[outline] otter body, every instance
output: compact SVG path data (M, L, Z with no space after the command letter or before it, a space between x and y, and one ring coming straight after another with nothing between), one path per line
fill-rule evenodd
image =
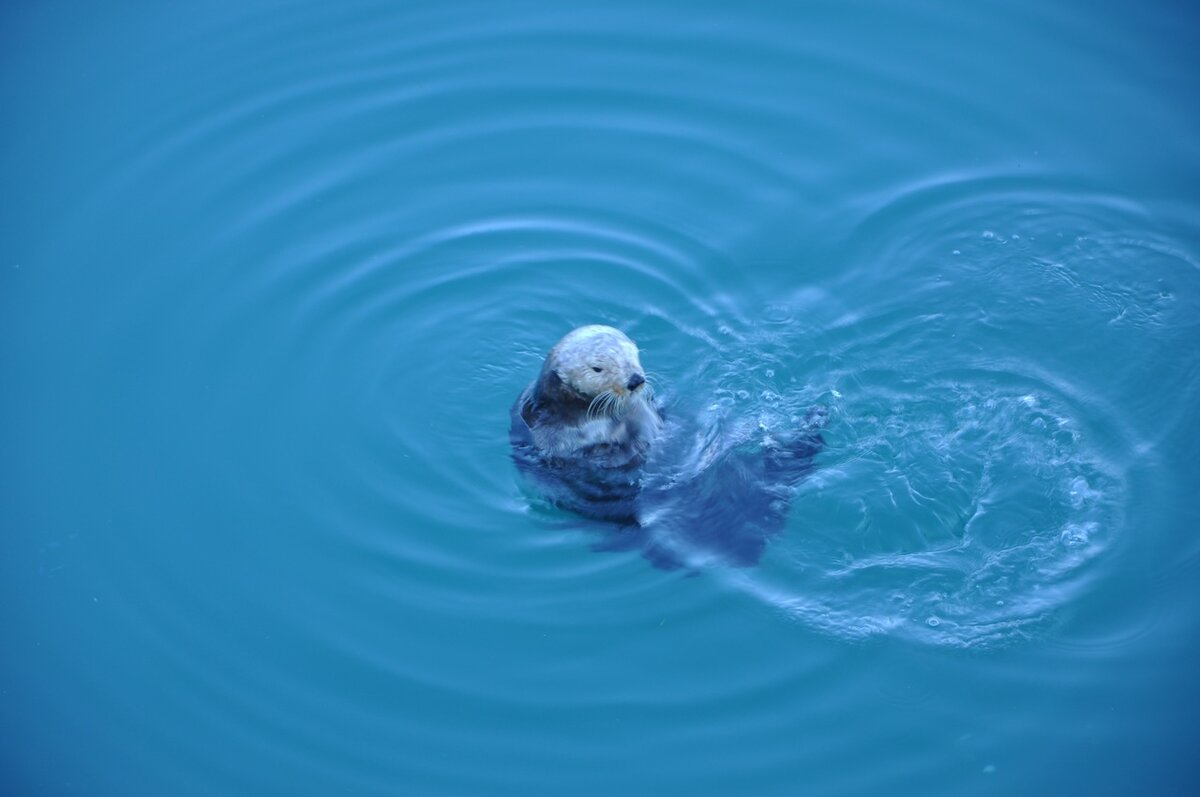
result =
M662 417L653 403L639 360L636 346L620 331L610 327L586 326L569 333L550 352L537 379L524 390L513 407L511 436L518 465L539 480L553 502L582 514L606 520L636 522L636 505L640 472L662 428Z
M584 326L569 333L548 353L538 378L523 391L512 408L510 434L517 468L532 478L552 503L591 518L618 523L620 527L601 547L608 549L640 548L653 563L669 569L708 558L743 567L758 562L768 538L783 529L791 487L812 469L812 461L823 445L819 430L825 415L811 411L803 429L788 442L765 444L755 451L703 449L701 467L680 469L679 465L694 460L696 435L685 435L676 425L669 431L642 370L636 345L619 330L604 326Z

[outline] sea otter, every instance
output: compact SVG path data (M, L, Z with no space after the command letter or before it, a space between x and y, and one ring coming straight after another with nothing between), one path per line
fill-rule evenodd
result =
M512 409L510 435L517 467L532 478L552 503L585 516L618 525L602 547L611 549L639 547L655 565L671 568L714 560L739 566L757 563L769 537L783 529L791 488L812 469L812 461L824 444L819 430L825 419L822 409L810 411L801 428L781 441L769 437L756 446L724 446L686 429L686 424L668 425L645 376L636 345L620 329L593 324L570 331L550 351L537 378L520 394Z

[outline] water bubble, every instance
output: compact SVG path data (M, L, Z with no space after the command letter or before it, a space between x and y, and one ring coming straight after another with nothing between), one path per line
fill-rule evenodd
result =
M764 310L761 317L766 323L781 325L792 323L793 318L793 314L789 307L782 305L768 305Z
M926 624L931 627L938 627L941 623L941 619L935 616L931 616L926 620Z
M1097 524L1093 523L1086 523L1082 524L1069 524L1064 527L1060 535L1060 539L1063 544L1070 548L1076 548L1086 545L1090 540L1092 534L1096 528Z
M1073 507L1078 508L1090 497L1091 493L1090 487L1087 481L1082 477L1076 477L1071 483L1069 491L1071 502Z

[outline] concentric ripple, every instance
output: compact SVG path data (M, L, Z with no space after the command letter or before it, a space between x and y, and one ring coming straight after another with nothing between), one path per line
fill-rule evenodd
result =
M835 412L821 471L801 491L793 511L795 530L776 545L761 574L735 574L732 581L836 635L894 634L943 644L1010 639L1051 621L1085 585L1093 563L1117 541L1127 489L1123 460L1142 433L1110 408L1130 404L1096 389L1102 374L1079 368L1078 352L1049 346L1037 359L1004 339L1043 326L1077 345L1100 323L1118 359L1190 331L1191 285L1178 290L1180 247L1167 236L1155 241L1130 203L1063 186L1061 178L956 177L860 191L831 228L833 254L781 285L747 276L777 227L829 222L810 186L825 179L818 164L780 145L779 131L803 131L812 146L835 134L828 121L770 87L747 93L673 87L671 98L627 78L648 68L678 74L698 68L689 49L717 42L746 58L750 44L789 70L820 59L824 77L807 87L818 93L844 91L851 106L887 108L888 80L868 80L835 52L799 52L767 30L696 28L689 43L660 52L658 37L638 39L632 53L614 54L576 17L567 31L546 20L508 31L465 25L431 39L403 37L362 50L337 47L303 22L297 29L323 45L304 73L249 78L236 97L206 97L139 154L108 190L121 193L170 162L205 186L192 200L212 218L213 235L185 258L198 288L182 300L176 320L196 358L275 405L261 434L284 445L292 460L257 477L313 523L314 544L404 571L445 607L456 606L466 583L510 596L513 582L560 579L566 559L532 577L526 558L534 550L561 557L571 541L547 551L543 529L504 535L529 508L506 458L506 409L554 339L578 323L610 322L635 336L664 393L739 444L757 427L783 430L815 402ZM961 90L930 83L910 98L934 115L956 108L986 125L995 113ZM653 586L624 578L621 559L596 557L581 570L608 581L592 597L627 598ZM1134 280L1096 277L1129 256L1153 261ZM546 72L543 61L572 46L576 73ZM397 514L431 533L397 538L388 519ZM720 80L750 81L753 64L734 59ZM468 530L487 553L462 546L438 529ZM199 180L223 163L238 164L217 179ZM790 251L769 254L786 276ZM692 193L715 198L701 208L686 199ZM425 496L416 502L408 485L420 480ZM386 580L363 580L390 596Z

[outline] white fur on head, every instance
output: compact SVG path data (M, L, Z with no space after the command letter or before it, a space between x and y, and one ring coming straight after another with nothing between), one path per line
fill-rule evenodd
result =
M623 332L609 326L590 325L577 328L562 338L550 352L550 364L565 383L590 400L607 392L626 398L630 392L627 386L635 375L644 378L637 347Z

